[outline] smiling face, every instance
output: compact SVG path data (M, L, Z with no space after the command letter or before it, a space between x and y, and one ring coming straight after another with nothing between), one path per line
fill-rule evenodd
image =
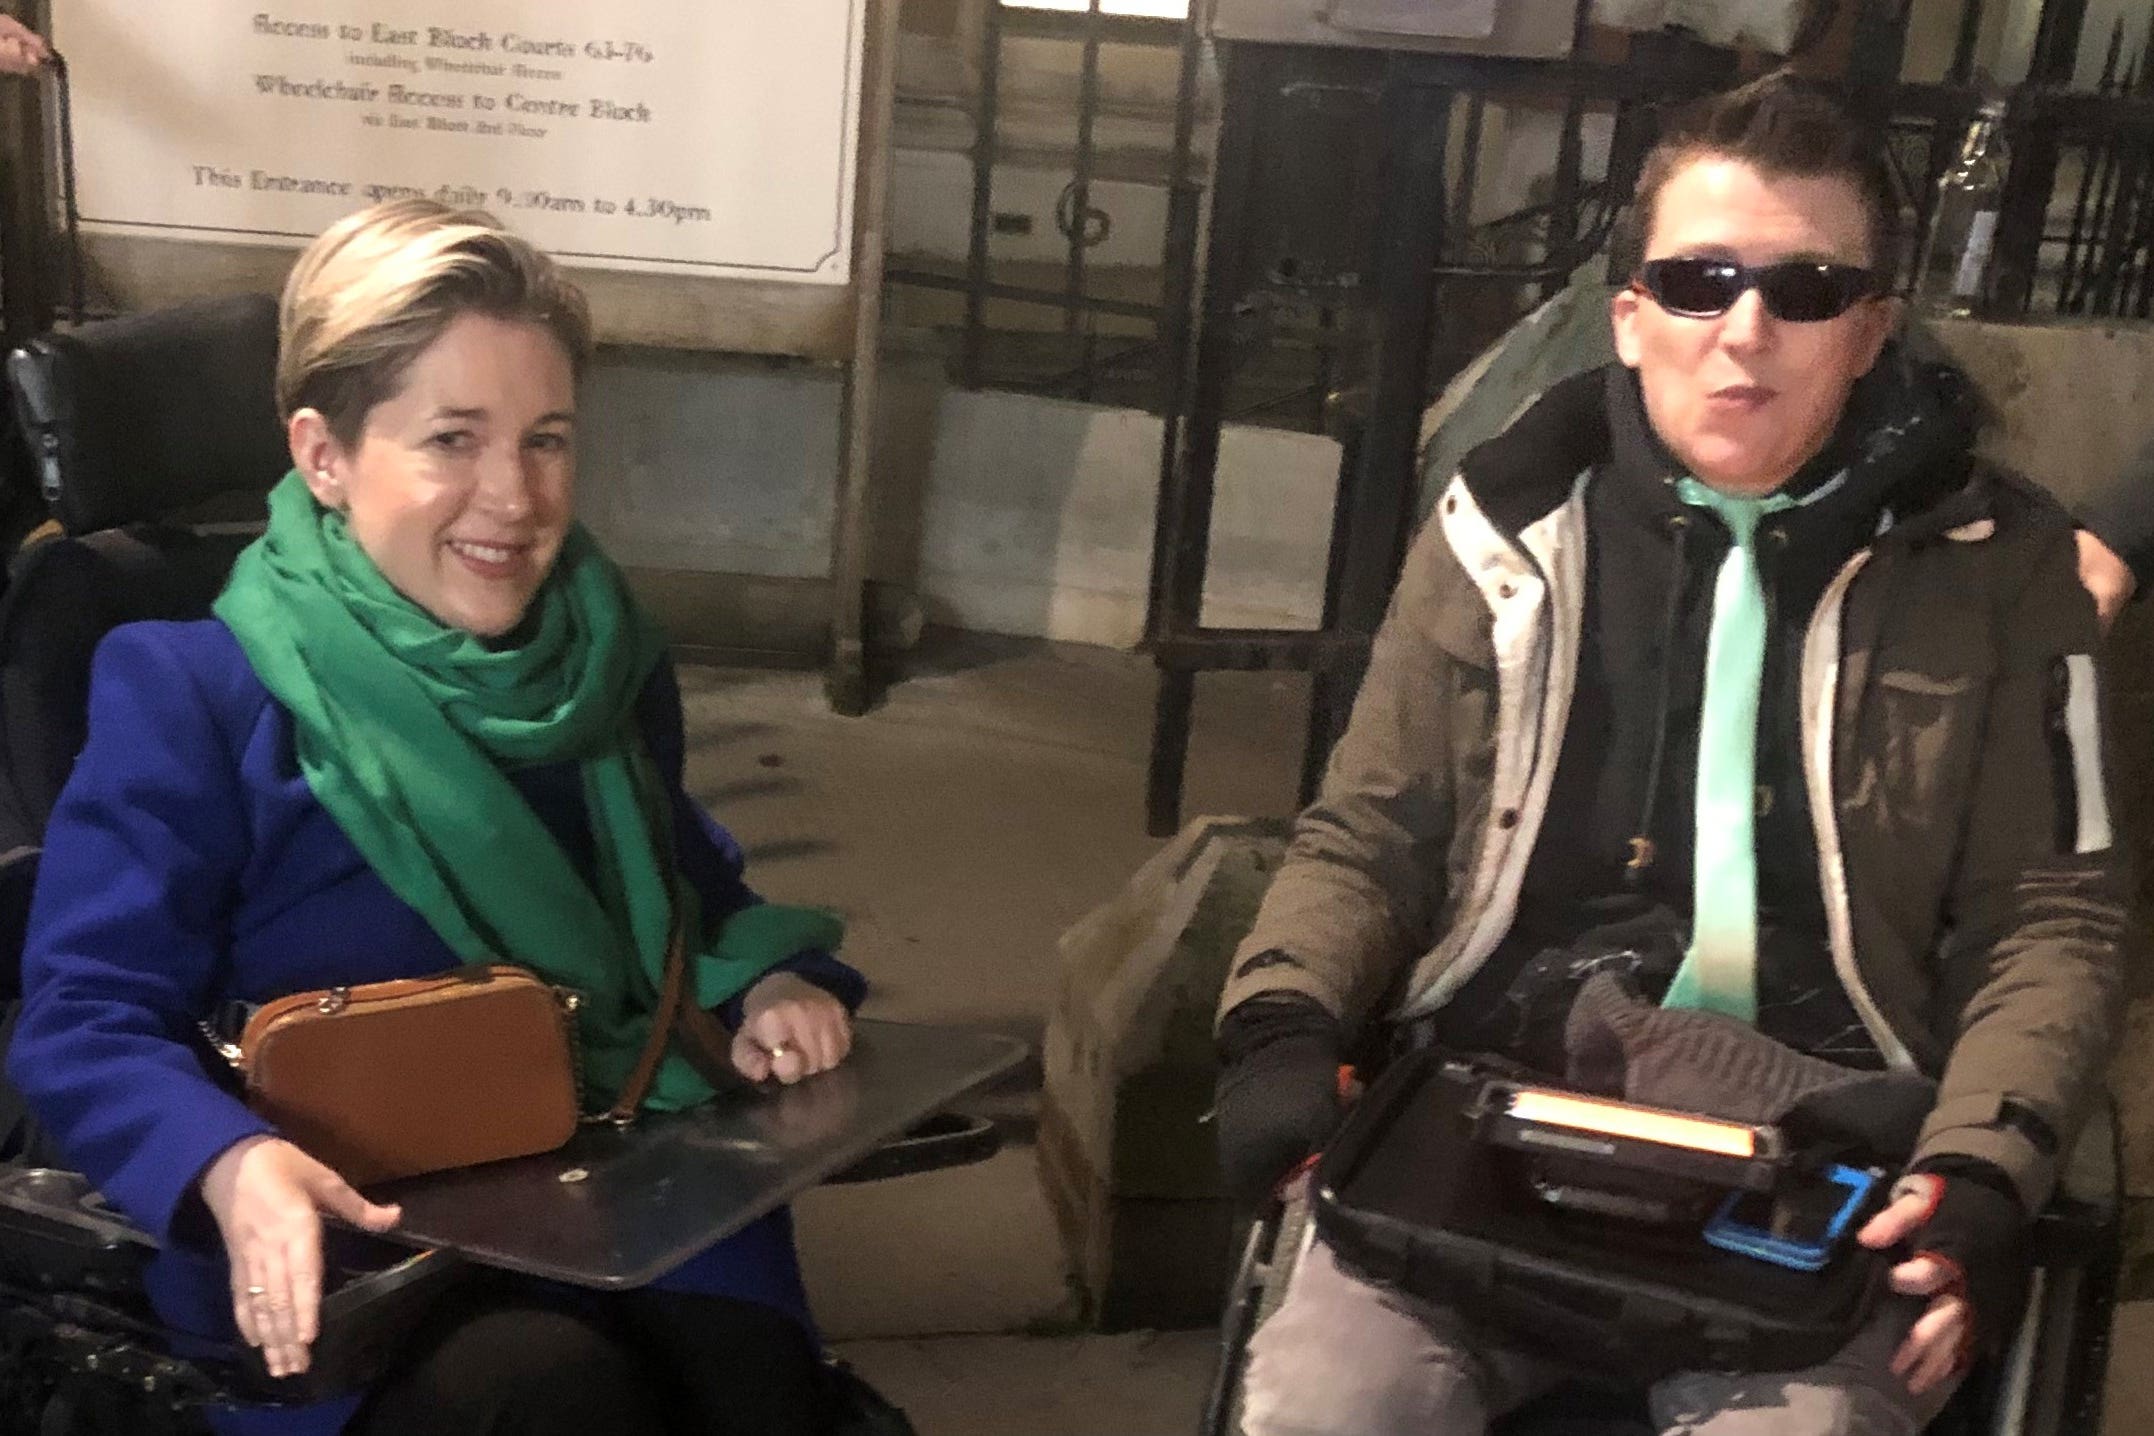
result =
M569 357L553 333L541 325L467 313L455 319L407 369L400 390L368 411L356 446L341 446L318 410L301 409L290 420L291 453L317 500L346 514L353 538L397 590L443 624L490 639L515 629L556 560L572 518L574 377Z
M1617 353L1639 376L1649 419L1657 435L1692 475L1722 492L1746 496L1766 495L1788 482L1831 438L1855 381L1870 370L1897 319L1894 301L1865 299L1834 319L1803 323L1778 320L1766 311L1756 290L1747 290L1721 315L1698 318L1675 315L1633 288L1611 301ZM1722 257L1755 267L1789 259L1871 267L1869 216L1857 185L1837 176L1768 176L1741 160L1706 154L1678 168L1659 192L1643 258Z

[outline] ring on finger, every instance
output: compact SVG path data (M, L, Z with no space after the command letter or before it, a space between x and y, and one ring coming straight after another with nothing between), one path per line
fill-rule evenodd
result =
M768 1057L774 1062L792 1053L794 1049L784 1041L770 1045L765 1049Z
M249 1285L243 1290L246 1296L253 1299L259 1299L267 1294L267 1288L259 1285Z

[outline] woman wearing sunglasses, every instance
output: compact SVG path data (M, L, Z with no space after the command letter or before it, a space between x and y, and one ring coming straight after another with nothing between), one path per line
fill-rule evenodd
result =
M1802 1371L1644 1373L1657 1426L1698 1436L1905 1436L1935 1416L1974 1354L2009 1334L2021 1304L2026 1223L2048 1196L2113 1045L2126 900L2099 757L2095 609L2077 582L2070 524L2053 505L1976 461L1955 375L1914 365L1892 343L1893 192L1877 150L1829 100L1776 76L1677 116L1644 166L1636 201L1643 260L1611 308L1619 363L1559 384L1462 465L1408 559L1353 715L1223 992L1218 1133L1227 1178L1252 1202L1275 1191L1337 1124L1336 1067L1387 1025L1422 1020L1444 1046L1521 1061L1561 1081L1583 1070L1568 1025L1590 976L1611 973L1639 1031L1717 1033L1695 1051L1741 1049L1745 1061L1718 1068L1684 1048L1660 1053L1720 1117L1758 1106L1757 1069L1886 1073L1914 1095L1890 1202L1855 1238L1889 1256L1889 1290L1836 1359ZM1435 1292L1387 1289L1343 1266L1319 1239L1251 1346L1244 1424L1250 1434L1475 1432L1571 1369L1526 1326L1467 1321Z

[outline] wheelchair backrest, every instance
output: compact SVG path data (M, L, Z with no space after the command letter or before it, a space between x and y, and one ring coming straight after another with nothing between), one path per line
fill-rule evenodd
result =
M265 494L290 466L275 406L276 305L267 295L245 295L130 316L36 339L7 359L7 382L45 500L63 532L27 545L0 600L0 998L12 997L43 827L84 740L91 658L106 632L127 621L205 617L234 559L266 518Z
M260 495L290 467L274 394L277 324L276 302L267 295L250 294L195 302L41 336L8 358L8 382L19 425L30 446L44 500L66 533L76 535L189 513L222 494Z

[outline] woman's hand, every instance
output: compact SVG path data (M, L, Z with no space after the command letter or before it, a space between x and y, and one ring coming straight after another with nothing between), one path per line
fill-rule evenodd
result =
M820 987L791 973L778 972L763 977L748 990L743 1003L743 1022L734 1037L730 1056L735 1069L751 1081L777 1080L788 1085L839 1065L850 1050L852 1035L851 1017L842 1003Z
M333 1171L284 1139L257 1135L234 1144L211 1163L201 1179L201 1193L219 1227L228 1255L235 1321L244 1340L261 1349L268 1372L278 1378L307 1370L310 1345L317 1335L322 1276L321 1210L368 1231L386 1231L401 1219L398 1207L370 1204Z

